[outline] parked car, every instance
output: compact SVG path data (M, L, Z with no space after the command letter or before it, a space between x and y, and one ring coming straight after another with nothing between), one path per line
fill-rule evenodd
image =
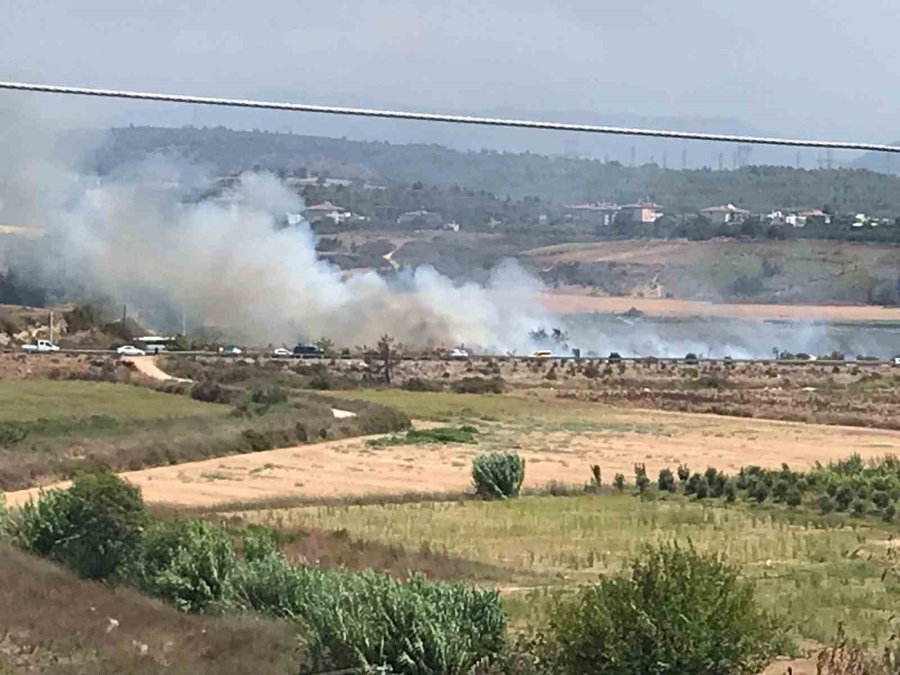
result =
M456 348L451 351L449 355L451 359L468 359L470 355L467 349L460 348Z
M236 346L228 346L221 350L221 354L224 356L238 356L242 354L243 350Z
M298 345L294 347L292 354L294 358L303 358L320 359L325 357L325 352L321 349L313 345Z
M531 353L530 358L535 359L541 359L541 360L554 358L553 357L552 351L548 350L537 350Z
M60 351L60 347L59 347L48 340L37 340L35 344L25 344L22 348L25 352L32 353L51 353Z
M275 348L272 352L272 356L278 358L287 358L292 356L293 352L289 349L282 347L278 347L280 348Z
M891 362L892 366L900 366L900 356L896 356L892 358Z
M132 345L123 345L116 349L116 353L121 356L135 357L140 356L145 356L147 352Z

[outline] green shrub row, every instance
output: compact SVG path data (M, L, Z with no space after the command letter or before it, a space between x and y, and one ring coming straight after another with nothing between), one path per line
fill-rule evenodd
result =
M24 549L62 563L83 577L126 583L189 612L226 611L252 611L292 620L312 660L303 666L315 670L386 667L397 673L462 675L490 662L505 648L506 619L497 591L476 589L464 585L432 582L418 576L407 582L374 572L358 573L322 570L288 564L281 554L274 533L262 528L249 528L236 535L206 521L154 518L148 513L136 488L107 471L76 476L72 489L43 494L37 502L27 504L12 519L8 529L16 543Z

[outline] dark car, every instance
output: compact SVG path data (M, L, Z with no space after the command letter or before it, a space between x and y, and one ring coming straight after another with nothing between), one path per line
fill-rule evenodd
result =
M294 358L315 359L319 359L324 358L325 352L316 346L310 345L297 345L293 350L293 354Z

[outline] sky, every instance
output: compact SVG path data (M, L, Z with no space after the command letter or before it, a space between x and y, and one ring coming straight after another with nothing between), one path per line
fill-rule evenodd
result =
M273 98L325 104L398 106L429 111L466 111L502 108L535 111L590 111L600 120L614 113L649 115L737 118L771 133L886 143L900 139L900 88L895 86L900 44L896 37L900 6L895 0L560 0L441 0L342 0L335 2L300 0L141 0L0 0L0 79L220 96ZM91 123L124 122L139 104L113 101L63 102L57 98L51 107ZM188 123L190 111L154 106L141 108L142 123L150 113L161 123Z

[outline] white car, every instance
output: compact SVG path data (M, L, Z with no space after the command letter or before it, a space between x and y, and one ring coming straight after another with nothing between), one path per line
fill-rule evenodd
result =
M293 352L291 350L281 347L273 349L272 356L278 358L289 358L293 356Z
M892 366L900 366L900 356L895 356L891 361Z
M460 348L456 348L451 351L449 355L451 359L468 359L470 355L467 349Z
M229 346L220 351L223 356L238 356L242 354L243 350L236 346Z
M117 348L116 353L121 356L135 357L140 356L145 356L146 352L143 350L132 345L125 345Z

